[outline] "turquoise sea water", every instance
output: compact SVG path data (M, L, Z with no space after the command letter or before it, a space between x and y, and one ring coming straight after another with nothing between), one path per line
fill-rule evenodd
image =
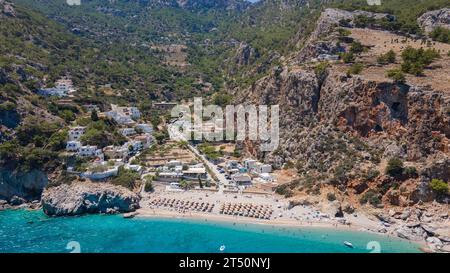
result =
M79 246L81 252L164 252L189 252L212 253L221 252L220 247L225 246L223 252L325 252L370 252L367 248L368 243L374 241L378 242L381 248L381 252L419 252L418 245L399 239L368 233L344 231L337 231L332 229L314 228L287 228L262 225L239 224L204 221L143 218L125 219L119 215L93 215L76 217L49 218L41 211L9 210L0 212L0 252L71 252L65 248L69 245ZM350 241L354 246L353 250L343 245L343 241Z

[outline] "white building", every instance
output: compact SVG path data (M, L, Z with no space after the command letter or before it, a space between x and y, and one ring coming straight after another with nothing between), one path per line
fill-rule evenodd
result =
M113 176L117 176L118 174L118 167L116 166L112 168L104 171L95 172L89 171L81 173L80 176L86 178L93 180L102 180Z
M103 153L101 149L97 149L97 146L81 146L78 151L78 155L82 157L103 157Z
M259 176L261 179L262 180L265 182L273 182L274 180L273 176L268 173L261 173Z
M110 118L114 119L117 123L122 124L130 124L128 125L134 124L134 120L138 120L141 116L141 114L139 110L135 107L120 107L116 105L112 104L111 105L111 109L113 109L105 114Z
M250 171L252 169L256 166L257 161L252 159L247 159L245 160L244 161L244 167L248 170Z
M171 160L166 164L169 168L170 167L182 166L182 162L177 160Z
M106 112L106 116L114 120L119 124L126 125L132 125L135 123L130 117L126 116L114 111L108 111L110 112Z
M77 152L81 147L82 146L80 142L78 141L68 141L66 145L66 150L72 152Z
M207 172L205 168L190 168L187 170L182 171L183 175L183 178L189 180L198 180L199 178L203 180L207 179Z
M124 129L120 129L120 133L124 136L127 137L125 136L130 136L136 134L136 132L134 128L122 128Z
M132 141L126 142L123 146L123 147L127 147L129 151L133 151L135 152L140 151L145 148L144 147L143 143L140 141L130 140Z
M67 96L72 93L76 92L76 88L73 88L73 84L71 80L70 79L62 78L64 79L57 80L55 83L55 87L51 88L43 88L39 90L38 89L38 94L45 96L52 96L63 97Z
M95 110L96 112L100 112L100 110L98 106L93 104L87 104L82 106L87 110L85 111L91 112Z
M175 182L179 181L182 177L183 175L182 173L174 172L162 172L158 174L156 179L159 181L164 182Z
M136 129L137 129L143 132L144 133L146 133L151 134L153 131L153 129L151 125L143 123L144 124L138 124L136 125Z
M104 148L103 151L106 156L111 159L123 159L127 157L129 152L129 151L128 147L124 146L108 146Z
M243 185L247 186L252 184L252 180L250 176L248 174L244 174L238 173L231 176L232 181L237 185L235 186L239 186Z
M140 174L142 174L143 168L142 166L138 165L131 164L127 164L123 166L125 167L123 168L130 170L138 172Z
M87 127L78 126L77 127L73 127L69 129L69 140L72 141L78 141L85 132L86 128Z
M272 166L268 164L266 164L260 163L258 162L255 167L250 170L254 173L260 174L263 173L271 173L272 171Z

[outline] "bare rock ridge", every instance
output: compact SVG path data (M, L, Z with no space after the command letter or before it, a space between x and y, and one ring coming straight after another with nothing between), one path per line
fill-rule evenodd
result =
M439 27L443 27L449 29L450 29L450 8L443 8L443 9L431 11L425 13L417 19L418 24L420 25L423 30L427 33L431 32L434 28Z
M65 215L77 215L91 213L121 213L135 211L139 206L139 202L140 198L136 194L125 188L105 183L75 182L70 185L66 184L55 187L48 188L43 192L41 201L44 212L48 215L60 216Z

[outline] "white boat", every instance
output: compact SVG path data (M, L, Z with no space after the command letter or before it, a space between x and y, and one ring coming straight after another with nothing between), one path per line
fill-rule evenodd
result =
M352 243L348 242L349 241L344 241L344 245L350 248L354 248L353 247Z

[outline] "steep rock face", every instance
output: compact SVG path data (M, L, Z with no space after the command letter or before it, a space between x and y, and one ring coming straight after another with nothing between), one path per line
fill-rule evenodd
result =
M431 32L435 28L439 26L445 28L450 29L450 8L443 8L443 9L431 11L425 13L417 19L418 24L420 25L423 30L427 33Z
M48 215L62 216L63 215L77 215L89 213L107 213L128 212L136 210L139 206L139 197L134 193L122 187L104 183L76 182L70 185L64 184L59 186L46 189L43 193L41 202L43 207L44 212Z
M246 43L241 43L236 51L235 63L236 63L238 68L239 67L246 65L252 64L259 56L259 54L256 50Z
M395 155L409 161L426 162L431 155L440 158L449 153L448 146L450 119L447 109L449 105L449 96L442 92L381 81L372 81L359 76L350 77L334 68L328 69L327 76L319 81L314 72L306 68L285 67L274 69L272 74L258 81L250 88L239 93L237 102L273 105L277 103L280 107L280 140L278 149L269 153L254 154L280 168L285 163L294 163L299 172L322 176L321 181L341 185L361 176L361 169L376 168L381 158L388 159ZM429 200L432 196L428 190L429 175L424 175L420 180L425 181L417 187L422 194L414 194L422 200ZM250 147L247 152L257 151L256 147Z
M39 199L44 188L48 183L48 179L46 174L41 171L37 170L33 170L26 173L16 173L12 171L8 170L0 170L0 199L3 199L9 201L13 198L17 197L22 198L29 201Z

